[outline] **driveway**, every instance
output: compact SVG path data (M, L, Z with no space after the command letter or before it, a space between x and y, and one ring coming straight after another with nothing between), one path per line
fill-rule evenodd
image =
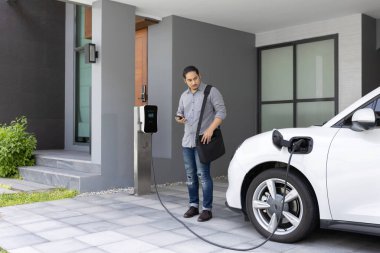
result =
M64 252L87 253L110 252L114 253L121 252L169 252L191 253L220 252L232 252L208 244L196 238L180 224L167 214L160 204L155 194L140 196L131 195L126 192L120 191L115 193L81 195L73 199L68 199L10 207L0 208L0 246L13 253L31 253L42 252L55 253ZM218 178L214 183L214 198L213 219L207 222L201 223L197 222L196 218L185 219L181 217L187 208L187 192L185 184L181 184L159 187L161 197L171 211L196 232L211 241L228 246L244 248L259 244L263 239L255 230L249 222L245 222L241 214L230 211L224 204L227 185L226 181ZM284 252L288 253L303 252L380 252L380 241L378 237L326 230L317 230L312 236L303 241L293 244L285 244L269 242L254 252Z

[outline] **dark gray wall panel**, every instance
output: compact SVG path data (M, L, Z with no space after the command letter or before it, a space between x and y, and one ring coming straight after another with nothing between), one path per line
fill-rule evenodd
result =
M163 22L149 29L155 29L155 33L149 33L149 50L161 43L165 49L168 45L162 42L169 37L172 48L172 55L168 57L153 57L149 52L149 80L151 96L158 102L170 99L171 108L163 108L164 112L159 108L159 120L162 113L171 115L168 120L171 124L171 133L167 138L171 138L171 145L163 145L153 139L153 154L157 153L156 149L171 149L171 162L163 161L162 157L154 156L157 163L155 168L159 183L179 181L185 181L185 176L182 155L181 141L183 134L183 126L177 124L173 118L177 108L180 95L187 87L182 78L182 69L188 65L194 65L199 68L204 82L217 87L223 95L227 109L227 117L222 126L227 152L225 156L212 164L212 176L226 175L229 162L235 150L243 140L257 132L255 123L257 107L257 70L255 40L255 35L221 27L176 16L164 18ZM153 94L155 78L164 79L168 81L165 86L156 89ZM162 65L166 66L169 71L154 71L155 67L162 69ZM158 36L160 31L164 31L168 37Z
M380 85L380 51L376 49L376 31L376 19L363 14L362 19L362 80L362 94L363 96L374 89Z
M37 137L39 149L59 149L64 147L64 103L65 23L65 3L59 1L43 0L18 0L12 4L0 0L0 119L0 123L8 123L16 117L22 115L28 116L29 124L29 131L35 133Z
M376 49L380 49L380 19L377 19L376 22L376 40L377 42Z

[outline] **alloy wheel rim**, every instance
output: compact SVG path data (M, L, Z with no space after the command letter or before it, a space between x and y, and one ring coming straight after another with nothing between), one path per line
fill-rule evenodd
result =
M303 206L303 202L298 192L294 186L288 182L287 185L283 212L281 213L283 194L283 188L285 181L282 179L276 178L272 178L264 181L256 188L253 195L252 208L255 218L260 225L262 227L271 234L276 227L278 218L281 214L282 219L278 225L277 231L274 233L277 235L285 235L294 231L299 225L302 219L304 210Z

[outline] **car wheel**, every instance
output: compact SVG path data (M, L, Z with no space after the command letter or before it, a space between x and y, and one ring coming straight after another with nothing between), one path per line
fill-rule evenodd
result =
M247 191L246 206L246 211L251 222L262 236L268 237L276 227L278 222L278 216L282 217L276 231L271 240L279 242L291 243L302 239L312 232L316 226L318 219L318 212L315 198L308 185L304 183L300 177L290 171L288 177L288 183L286 189L285 202L282 214L281 210L283 195L283 187L285 182L286 170L278 168L273 168L260 173L251 183Z

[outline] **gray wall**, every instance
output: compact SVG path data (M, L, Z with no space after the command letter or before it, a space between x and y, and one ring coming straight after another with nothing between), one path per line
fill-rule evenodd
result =
M64 145L64 82L65 60L65 3L59 1L43 0L18 0L10 5L7 1L0 1L0 119L0 123L8 123L17 116L24 115L29 119L29 131L36 134L39 149L61 149Z
M376 88L380 85L380 51L376 49L377 38L376 23L376 19L363 14L362 21L362 95L364 95Z
M101 182L92 185L98 189L104 189L112 187L122 187L133 186L134 182L133 174L134 128L134 91L135 63L135 7L108 0L100 0L93 3L93 35L92 40L96 45L99 52L99 58L92 68L92 162L101 164Z
M256 133L257 89L257 70L255 42L255 35L183 18L176 16L172 16L163 19L160 24L150 27L149 32L149 84L151 103L159 104L159 126L166 124L171 124L169 129L159 129L153 140L153 153L157 178L160 183L186 180L185 176L182 156L181 141L183 133L183 126L176 123L173 118L177 108L180 95L187 88L181 76L183 68L189 65L194 65L199 68L204 82L218 88L223 95L227 109L227 117L222 126L227 151L226 155L212 164L212 176L226 175L229 162L235 150L243 140ZM153 49L158 50L163 49L160 53L152 53Z
M376 49L380 49L380 19L377 19L376 22L376 37L377 39L376 38L377 42Z

